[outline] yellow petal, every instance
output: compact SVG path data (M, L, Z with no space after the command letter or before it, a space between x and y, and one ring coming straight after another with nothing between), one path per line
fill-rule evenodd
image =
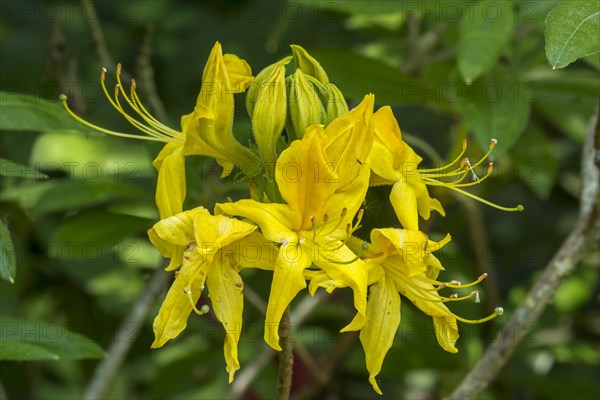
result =
M390 200L399 221L405 229L412 230L418 230L418 212L416 195L411 185L402 180L395 183L390 194Z
M300 291L306 287L303 271L312 264L309 249L295 243L288 243L282 245L279 252L274 272L266 313L264 340L275 350L282 351L279 342L279 334L278 330L281 318L283 313L297 294Z
M239 79L239 72L244 71L244 67L237 61L230 57L228 61L235 72L237 89L233 88L222 52L221 45L217 41L211 52L203 72L202 85L194 110L194 118L198 120L198 131L201 139L221 154L226 155L226 159L244 168L258 161L252 152L240 144L235 138L232 131L234 112L234 92L245 85L244 79Z
M181 212L186 193L185 162L182 146L172 143L168 143L159 154L154 162L155 167L158 169L158 175L156 195L156 203L160 214L161 220Z
M281 195L294 213L293 229L297 231L302 229L307 230L312 228L311 217L321 220L323 216L321 209L325 203L337 188L338 184L337 176L326 159L322 147L323 129L319 126L312 126L315 128L306 133L303 139L294 141L279 157L276 168L276 179Z
M319 267L332 279L337 282L338 287L344 286L352 288L354 300L354 305L357 311L355 318L345 327L340 331L343 332L357 330L363 327L366 320L366 308L368 272L364 261L357 259L356 254L344 245L340 247L338 243L333 243L336 247L327 247L322 245L311 251L317 252L317 259L312 261ZM338 249L334 251L331 249Z
M246 218L257 224L266 238L272 242L279 243L284 239L290 242L294 241L297 236L291 229L294 218L294 214L287 205L271 203L262 203L252 200L245 199L232 203L218 203L215 207L215 213Z
M253 268L274 271L279 249L277 245L271 241L267 240L260 232L253 232L252 233L237 241L225 250L227 252L234 252L236 259L237 269ZM230 249L233 245L235 249Z
M320 230L318 227L320 240L328 241L341 239L347 237L346 226L353 221L358 211L363 205L364 201L369 185L370 168L368 164L364 164L357 170L358 174L353 181L342 190L334 192L323 206L320 213L329 215L329 223ZM346 208L346 213L338 225L338 219L343 208ZM328 226L334 228L337 224L336 230L328 229Z
M373 113L374 95L367 95L359 105L345 114L332 121L326 128L326 134L324 142L324 147L328 158L336 167L335 171L339 178L339 190L342 190L347 185L358 175L358 171L362 164L366 162L374 140L372 115Z
M456 341L459 337L458 329L456 319L452 317L448 316L442 317L433 317L434 328L438 342L442 348L449 352L454 353L458 352L458 350L455 346Z
M365 352L367 368L370 374L369 380L376 392L381 395L382 393L375 379L381 370L382 364L388 351L392 346L395 334L399 326L401 317L400 310L400 297L395 287L394 282L382 275L379 281L378 281L370 287L367 308L366 322L360 333L360 340Z
M232 243L248 235L258 228L257 226L243 221L221 215L214 216L206 213L199 213L195 215L194 226L195 240L197 244L196 252L205 256L207 262L212 262L213 257L217 254L217 252Z
M233 162L227 158L227 155L212 147L201 138L199 120L196 114L194 112L182 116L181 121L182 131L185 135L184 151L185 155L198 155L207 156L213 158L223 169L221 176L222 178L228 176L231 172L234 166Z
M149 238L152 243L161 253L164 257L171 258L170 264L166 270L171 270L175 269L181 265L184 251L191 244L195 242L194 227L194 219L197 214L208 214L208 211L202 207L197 208L174 215L157 222L148 232Z
M238 273L230 267L229 262L217 262L211 265L207 277L207 284L214 312L217 318L222 324L225 331L224 354L229 375L229 384L233 381L235 372L240 368L237 347L242 327L243 297L243 285L242 280Z
M236 93L242 93L250 86L254 79L250 65L244 60L233 54L224 54L223 59L232 90Z
M187 321L192 310L192 303L186 294L186 290L190 290L193 303L195 304L199 298L201 293L200 288L203 284L205 277L202 271L204 265L200 263L200 257L192 257L188 260L184 259L183 265L180 271L168 292L156 318L154 319L153 328L155 335L155 339L151 347L154 348L162 347L167 341L176 337L184 330L187 325Z

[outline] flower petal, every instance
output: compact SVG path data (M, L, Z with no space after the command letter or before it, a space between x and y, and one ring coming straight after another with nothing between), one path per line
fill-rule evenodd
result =
M265 319L265 327L264 340L274 349L280 351L282 350L279 344L279 334L278 330L281 318L284 312L299 291L305 288L306 284L303 271L312 264L309 249L296 243L288 243L281 246L278 256L274 272Z
M296 231L312 229L311 216L320 220L323 216L322 206L338 187L338 180L337 176L326 159L323 149L323 128L317 125L313 125L306 132L302 140L296 140L285 150L281 154L277 162L276 171L276 180L282 197L294 212L294 217L292 229Z
M224 354L229 375L229 384L233 381L235 372L240 368L238 357L238 351L237 347L241 332L242 326L243 298L243 285L242 280L238 273L230 266L228 262L214 262L208 272L207 279L207 284L212 304L216 317L222 324L225 331Z
M325 132L324 148L329 160L335 164L336 168L336 172L339 178L339 189L342 190L358 176L358 171L362 164L366 162L372 146L374 138L373 129L373 115L374 95L370 94L365 97L359 105L345 114L335 119L326 127Z
M442 348L449 352L454 353L458 352L458 350L455 346L456 341L459 337L458 329L456 319L452 317L446 316L444 317L433 317L434 328L438 342Z
M257 226L240 220L220 215L214 216L209 214L199 213L195 216L194 223L195 240L197 244L196 252L206 257L207 262L211 262L218 251L255 231Z
M383 274L379 280L370 287L365 326L360 330L360 340L365 352L367 368L370 374L369 380L377 393L381 395L382 393L375 379L376 375L380 372L385 356L392 346L395 334L399 326L401 317L400 310L400 297L392 280L388 278Z
M205 277L203 270L206 266L200 262L201 258L192 256L190 259L184 259L182 268L176 278L168 292L166 297L153 323L153 328L155 335L155 339L151 346L153 348L158 348L163 346L167 341L176 337L185 329L190 314L193 308L192 301L195 305L201 294L200 287L203 285ZM192 302L191 303L185 290L191 291Z
M158 171L157 189L155 197L161 220L181 212L186 193L185 166L185 161L182 146L175 143L167 143L163 148L155 160L154 164Z
M390 200L399 221L405 229L412 230L418 230L418 214L416 193L414 191L412 186L403 180L401 180L395 183L390 194Z
M368 272L365 262L357 258L356 254L344 245L340 247L339 242L331 244L336 247L322 246L315 248L318 253L317 258L314 262L319 267L332 279L337 282L338 287L344 286L349 287L353 290L354 303L357 313L354 319L345 327L340 332L359 330L363 326L366 320L366 308Z
M246 218L258 225L266 238L276 243L280 243L284 238L289 242L293 242L297 236L291 229L293 224L294 214L287 205L271 203L261 203L254 200L245 199L232 203L218 203L215 207L215 213Z

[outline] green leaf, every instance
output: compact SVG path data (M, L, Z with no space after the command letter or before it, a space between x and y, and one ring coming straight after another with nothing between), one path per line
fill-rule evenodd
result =
M104 352L101 347L86 337L68 330L58 324L49 322L24 320L4 317L0 317L0 360L6 361L39 360L51 360L70 359L68 360L99 358L104 357Z
M512 7L512 1L483 1L479 3L470 3L470 7L464 13L459 24L459 39L457 57L459 70L465 82L472 82L493 66L509 43L515 28L515 24Z
M0 221L0 247L1 245L0 254L0 277L5 280L13 284L16 273L16 262L14 245L11 238L10 233L4 223L5 222Z
M561 3L549 13L546 19L546 55L549 63L554 69L563 68L580 58L585 57L600 51L600 3L596 0L585 1L569 0Z
M153 224L151 220L124 214L117 214L104 211L89 211L77 215L63 222L54 234L52 246L56 258L67 260L86 260L93 261L98 260L103 253L120 241L135 234L143 232Z
M360 100L369 93L374 93L378 104L392 104L423 103L424 99L420 90L421 86L420 82L396 69L379 61L360 55L348 50L339 50L310 50L309 53L324 67L331 81L343 92L345 96L354 100Z
M410 11L413 12L418 10L420 8L413 5L406 5L399 1L379 0L361 0L343 1L317 0L313 0L309 2L317 11L328 12L339 12L351 14L370 15L378 15Z
M27 179L46 179L49 177L47 175L40 172L35 169L22 164L18 164L6 159L0 158L0 176L11 177L15 177Z
M25 94L12 93L0 91L0 130L23 131L21 130L34 131L40 131L61 130L70 129L82 131L90 131L85 126L79 123L69 116L62 106L58 104L38 97Z
M479 144L483 149L487 149L492 139L498 139L498 144L493 152L497 155L507 150L513 145L525 128L529 117L530 103L533 99L529 92L526 84L518 80L514 73L506 68L496 67L483 78L468 86L461 83L456 83L461 93L458 97L457 105Z

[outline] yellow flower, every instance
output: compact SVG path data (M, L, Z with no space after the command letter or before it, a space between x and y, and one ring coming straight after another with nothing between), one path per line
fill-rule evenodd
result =
M463 190L462 188L475 185L489 177L492 171L492 163L489 163L487 174L481 178L477 177L473 170L484 162L496 144L496 140L492 140L489 150L478 162L472 165L467 158L461 159L466 149L466 142L464 142L462 152L449 164L439 168L423 169L417 168L422 160L402 138L400 129L390 107L386 106L379 109L374 115L374 125L375 139L369 156L369 160L373 173L371 180L371 185L393 184L390 196L390 201L400 222L405 229L412 230L418 230L418 216L426 220L430 217L431 211L436 211L445 216L444 209L438 200L430 197L426 186L442 186L448 188L496 208L506 211L523 211L523 206L508 208L497 205ZM463 182L469 176L475 180L471 182ZM454 167L460 161L460 166Z
M449 234L440 242L431 242L423 232L388 228L386 229L374 229L371 233L371 246L353 238L351 247L369 247L365 259L369 265L369 281L370 285L367 309L366 322L360 333L360 339L365 352L367 368L370 374L369 380L377 393L382 394L374 377L380 372L385 355L392 345L394 337L400 323L400 293L407 298L424 313L432 317L437 340L441 347L450 352L457 352L455 345L459 335L456 320L471 323L481 323L502 314L501 307L489 317L474 321L457 316L445 306L445 302L462 300L479 295L476 290L463 297L456 295L445 297L439 294L439 290L446 288L465 288L475 285L485 278L485 274L474 282L463 285L458 281L442 282L437 280L438 274L443 268L438 259L430 253L443 247L450 239Z
M276 350L280 350L278 328L282 314L299 291L306 287L304 271L313 264L322 269L333 279L341 285L352 288L357 316L343 331L360 329L365 319L367 273L363 262L345 245L345 241L358 226L362 213L359 213L359 222L353 226L352 222L363 201L367 190L370 171L368 165L338 149L331 149L330 153L340 165L333 164L325 148L330 132L319 125L312 125L305 133L302 140L296 140L280 155L276 167L275 176L278 189L285 204L262 203L252 200L243 200L233 203L217 204L215 212L247 218L258 225L266 239L281 244L275 265L265 322L265 341ZM371 125L362 123L369 120L372 112L373 96L369 95L356 108L340 118L354 123L359 121L361 129L353 130L344 123L346 135L372 136ZM353 179L340 178L338 172L351 168L355 173ZM350 143L366 141L345 139Z
M178 268L182 264L153 324L155 339L151 348L158 348L164 345L167 341L176 337L185 329L190 314L193 310L200 315L208 312L208 307L204 306L198 311L196 304L206 283L215 315L225 329L224 351L230 383L239 367L237 352L237 346L242 326L243 296L243 284L238 271L245 267L264 268L269 269L269 256L262 253L255 257L243 257L245 247L250 245L261 250L265 241L263 236L255 232L256 226L239 220L222 216L212 216L205 208L199 207L192 210L183 212L162 220L149 230L149 238L165 257L171 258L170 270Z
M245 61L232 54L222 54L221 45L217 41L212 50L203 73L201 90L193 112L181 117L181 131L170 128L151 115L141 102L136 91L136 83L132 79L130 95L127 94L121 81L121 64L117 66L117 84L112 99L105 85L105 69L102 70L101 81L104 92L110 102L133 126L148 136L135 135L112 131L89 123L72 112L68 107L66 95L61 95L61 100L68 113L78 121L98 131L120 137L163 142L165 145L153 163L158 172L156 202L161 218L166 218L181 212L186 191L184 155L204 155L214 158L223 168L222 176L227 176L235 165L244 165L255 162L256 158L250 150L244 147L235 140L232 131L234 110L233 95L244 91L251 84L253 79L250 67ZM120 94L141 119L137 119L127 114L120 101Z

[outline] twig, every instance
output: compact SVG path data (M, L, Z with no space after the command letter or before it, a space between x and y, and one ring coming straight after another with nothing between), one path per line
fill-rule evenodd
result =
M166 114L164 106L159 97L158 94L154 78L154 70L151 63L152 47L152 41L154 30L154 25L148 25L140 53L137 62L138 72L140 76L140 86L146 97L150 106L154 111L159 120L166 120Z
M94 400L104 398L114 377L127 354L141 330L140 328L157 297L171 275L159 268L152 276L148 284L144 293L142 293L133 306L128 316L124 319L114 337L106 357L97 367L84 395L84 400ZM131 328L134 327L133 334Z
M290 395L292 381L293 363L293 342L291 339L291 333L292 329L289 312L289 308L285 310L281 319L279 328L280 344L282 350L279 354L279 361L277 383L277 394L276 398L279 400L288 400Z
M564 279L570 275L589 249L594 245L600 225L599 211L600 197L599 185L600 171L598 166L594 162L598 155L598 149L594 147L594 142L598 143L600 132L600 126L597 112L592 122L583 147L582 168L582 185L580 202L579 217L573 229L551 261L547 265L543 274L520 305L516 309L512 317L500 334L498 340L491 345L483 356L458 386L447 398L451 400L474 399L495 378L519 343L528 333L554 295L557 289Z
M93 45L96 50L101 61L107 68L113 66L114 64L110 55L107 49L103 34L100 25L99 18L94 5L91 0L81 0L81 4L93 41Z

